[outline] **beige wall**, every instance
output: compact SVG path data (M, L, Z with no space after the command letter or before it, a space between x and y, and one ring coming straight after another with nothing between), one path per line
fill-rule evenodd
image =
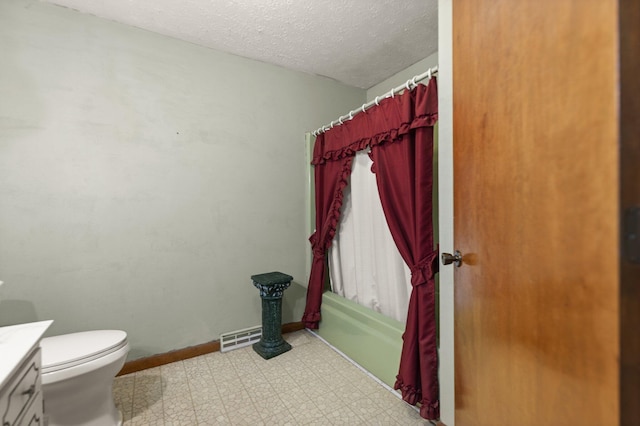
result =
M249 276L276 270L293 275L296 283L304 285L306 235L305 224L304 134L364 101L365 91L338 84L332 80L289 71L35 1L3 0L0 4L0 280L5 281L0 298L0 325L46 319L55 319L50 335L105 327L127 330L132 346L131 359L218 339L220 333L260 324L260 300ZM304 289L295 284L284 303L284 322L298 321L304 308Z
M392 89L400 85L404 84L409 80L415 76L423 73L434 66L438 65L438 53L436 52L421 60L415 64L408 67L376 85L368 89L366 95L367 101L371 101L375 99L376 96L381 96L387 93Z

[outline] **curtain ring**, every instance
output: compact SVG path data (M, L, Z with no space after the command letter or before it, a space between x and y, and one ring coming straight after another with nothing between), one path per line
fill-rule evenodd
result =
M411 84L415 87L417 86L417 84L415 80L416 80L417 76L416 76L411 80Z
M331 121L330 124L330 128L333 128L334 126L334 121Z
M363 113L365 113L365 105L367 104L363 104L361 108Z
M427 74L428 79L431 79L432 77L432 73L431 68L429 68Z
M349 114L349 119L352 120L353 118L353 111L350 111Z
M378 96L376 96L375 99L375 101L374 101L377 107L378 106L379 106Z
M343 124L342 117L341 118L340 116L338 120L340 125L342 125Z
M411 90L410 85L410 80L408 80L405 85L405 86L407 90Z
M394 90L395 89L391 89L390 97L393 98L394 98L394 93L395 95Z

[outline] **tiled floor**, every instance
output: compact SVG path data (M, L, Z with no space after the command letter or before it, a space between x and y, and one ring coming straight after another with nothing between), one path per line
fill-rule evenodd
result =
M114 389L116 403L125 416L124 425L329 425L429 425L416 411L341 356L308 331L298 331L284 337L293 346L292 350L270 360L264 360L248 347L224 353L218 352L115 378Z

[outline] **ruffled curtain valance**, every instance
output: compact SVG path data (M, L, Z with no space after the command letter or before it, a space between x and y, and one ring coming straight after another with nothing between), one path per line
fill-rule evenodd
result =
M433 127L437 120L437 90L430 85L419 85L413 90L391 98L387 98L380 101L378 106L357 115L352 119L317 136L314 148L312 165L324 164L328 161L337 161L344 158L354 156L356 152L387 142L400 140L413 129L421 127Z

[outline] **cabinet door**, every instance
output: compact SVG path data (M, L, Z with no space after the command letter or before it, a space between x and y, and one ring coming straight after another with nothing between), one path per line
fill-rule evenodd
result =
M40 348L36 348L24 361L8 383L0 393L0 412L2 425L15 425L24 424L23 421L25 414L33 405L36 400L39 400L39 408L41 413L42 407L41 384L41 361Z
M34 400L28 409L23 416L18 424L20 425L35 426L44 425L42 392L39 392Z

